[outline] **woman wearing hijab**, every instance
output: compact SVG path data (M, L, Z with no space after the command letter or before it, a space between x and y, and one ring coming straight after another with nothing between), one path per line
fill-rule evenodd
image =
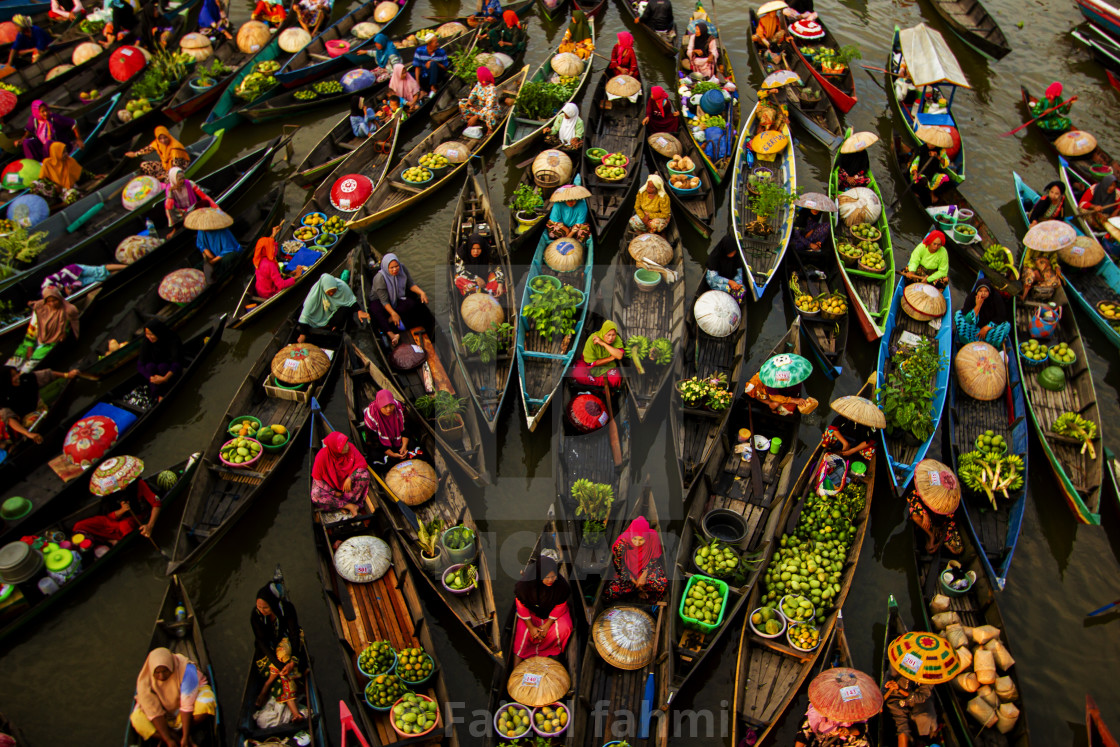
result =
M965 301L961 309L955 312L954 319L958 340L962 344L978 341L987 342L999 350L1011 331L1010 315L1002 297L987 278L979 280Z
M253 262L255 269L255 294L262 299L268 299L283 290L295 284L297 280L305 271L306 267L300 265L290 277L285 278L278 262L278 249L276 238L284 225L278 223L272 230L269 236L260 238L254 248Z
M634 36L628 32L617 32L617 42L613 47L608 67L612 77L620 75L628 75L640 81L640 73L637 58L634 49Z
M938 204L940 192L952 186L953 181L949 174L952 164L947 149L937 147L931 144L926 144L926 151L917 150L909 166L909 175L912 182L915 186L924 186L928 191L929 199L932 204Z
M709 33L706 23L701 22L696 24L696 33L690 37L687 49L687 55L691 71L710 79L715 78L719 55L717 39Z
M6 65L11 67L17 55L29 54L32 62L37 61L40 55L48 49L53 41L49 33L33 23L32 19L26 15L18 14L12 17L12 23L16 26L17 32L16 37L11 44L9 56Z
M320 26L329 15L331 8L331 0L299 0L293 3L293 10L301 27L313 37L317 35Z
M661 559L663 552L659 534L652 529L645 517L637 517L618 538L612 548L612 559L616 576L606 584L605 597L609 602L631 600L635 597L646 603L656 603L662 599L668 587L668 579Z
M817 402L813 397L803 398L799 396L802 392L802 384L797 384L784 387L771 387L763 383L760 376L760 370L755 372L745 387L745 395L768 407L772 413L785 417L791 416L800 410L804 415L815 409ZM775 360L783 356L775 356L771 360ZM788 361L789 355L784 356Z
M293 722L304 718L297 706L300 673L298 669L299 662L304 659L302 630L294 607L278 596L275 585L270 583L258 590L251 618L251 626L253 631L256 662L259 671L266 681L254 704L259 708L265 704L270 696L288 707Z
M144 174L152 176L166 184L169 172L174 168L182 170L187 168L191 162L191 156L184 146L178 140L171 136L170 131L164 126L157 126L154 131L154 140L147 146L139 150L124 153L127 158L134 158L153 153L158 153L159 161L143 161L140 165L140 171Z
M173 233L185 219L186 215L199 206L218 208L217 204L200 188L184 176L182 170L178 167L174 167L169 170L166 178L164 207L169 226Z
M1031 102L1029 106L1033 117L1038 117L1048 110L1053 110L1046 114L1036 121L1037 125L1052 139L1072 128L1072 123L1068 116L1072 107L1072 102L1066 102L1062 96L1063 86L1060 82L1054 81L1045 90L1045 97Z
M162 508L161 498L143 478L137 477L124 486L104 497L100 507L101 514L89 517L75 523L71 532L79 533L111 545L115 544L137 529L146 537L150 537Z
M157 737L168 747L193 747L189 731L201 721L216 714L216 703L213 690L198 665L180 654L173 654L169 649L160 647L150 652L137 679L135 694L136 705L130 717L131 726L144 741Z
M512 10L506 10L501 15L502 23L494 25L488 33L487 38L491 52L500 52L514 58L523 53L527 47L528 37L516 12Z
M367 449L371 449L377 458L373 459L374 464L391 465L403 460L421 454L420 447L409 450L410 438L406 431L406 424L403 404L397 400L389 389L380 389L373 400L363 412L363 421L366 428L377 439L377 443L366 442Z
M871 182L868 175L870 168L867 146L861 141L854 141L849 139L842 145L837 158L838 176L838 184L840 189L844 190L856 187L866 186ZM850 152L845 152L846 147ZM859 150L851 150L856 147Z
M9 449L12 443L21 438L27 438L37 444L42 443L43 437L30 429L46 409L40 398L40 389L55 379L62 378L74 379L77 375L77 369L64 373L46 369L40 369L30 373L21 373L16 367L6 366L0 373L0 448Z
M306 336L316 330L330 330L342 328L346 325L352 311L357 305L357 299L347 283L329 274L325 274L314 284L305 299L297 326L299 333L297 342L301 343L306 340ZM368 320L370 316L358 308L357 313L359 320Z
M504 272L500 265L492 265L491 260L492 248L489 239L478 233L472 233L470 237L461 243L457 249L455 261L455 286L463 296L476 292L485 292L496 298L504 294Z
M373 107L366 106L364 98L361 94L353 94L350 99L350 120L351 129L355 138L363 138L372 135L378 127L377 116Z
M870 743L867 738L867 725L863 722L843 722L835 721L820 714L810 702L800 729L794 740L794 747L807 747L813 745L820 747L869 747Z
M24 373L31 372L71 331L76 339L79 334L79 310L65 299L56 287L50 286L43 289L41 300L29 302L32 314L26 335L6 365L20 368Z
M670 224L671 212L670 200L661 177L651 173L642 189L638 191L635 201L635 213L629 221L629 226L636 231L645 232L660 233Z
M31 113L26 124L24 134L14 144L21 145L24 157L40 162L49 156L51 142L61 142L67 151L73 148L82 148L84 144L75 120L51 111L50 106L41 100L35 100L31 107Z
M729 294L741 304L745 296L746 290L744 283L744 269L736 239L731 235L726 235L710 252L706 264L705 277L707 284L710 289L723 291Z
M902 276L913 282L921 282L943 287L948 281L949 257L945 247L946 239L945 234L938 230L932 230L914 250L911 255L906 270L902 272Z
M546 145L569 152L581 150L585 131L584 123L579 115L579 110L576 104L570 102L565 104L554 118L550 126L545 132L545 141Z
M868 462L874 458L878 441L875 429L856 422L846 417L837 417L837 422L827 426L822 438L821 444L826 451L834 453L844 457L857 457Z
M434 96L450 67L450 60L446 51L441 47L439 38L436 34L430 38L425 46L417 48L413 56L413 68L415 72L417 81L421 88L427 90Z
M83 196L77 186L83 178L96 178L95 174L85 171L81 165L67 154L65 144L54 140L49 147L49 156L42 161L39 178L31 184L29 191L44 198L50 203L60 202L65 205L71 205Z
M144 326L144 337L142 341L137 364L137 370L148 382L151 394L162 400L173 384L175 378L181 375L186 361L179 335L158 319L152 319Z
M577 183L566 185L556 190L550 199L552 206L546 225L546 230L550 239L571 238L583 242L591 233L588 206L585 199L591 195L586 189L579 185L579 178L577 175Z
M394 253L389 253L382 258L379 271L375 276L371 287L370 309L380 331L388 336L393 346L397 345L400 331L417 326L423 326L430 333L434 325L434 318L427 307L429 300L426 294L412 278L407 269Z
M1083 213L1087 213L1086 222L1096 229L1104 230L1104 224L1109 218L1120 214L1120 195L1117 191L1116 177L1111 173L1106 175L1098 182L1090 187L1083 193L1079 203L1079 208Z
M497 97L497 90L492 72L484 66L480 66L476 71L477 82L471 90L467 98L459 101L459 108L469 127L484 126L488 132L493 131L499 124L501 112Z
M383 33L379 33L373 37L372 50L360 50L359 54L373 55L376 68L372 71L379 82L390 78L392 69L396 65L404 62L391 39Z
M371 477L368 465L365 459L343 433L334 431L323 439L323 447L317 453L313 464L311 498L315 509L321 511L347 511L351 517L356 516L368 493Z
M568 604L571 592L569 583L559 575L557 563L551 556L540 555L532 565L525 570L515 588L515 608L516 620L513 643L515 656L517 661L536 656L557 657L562 654L574 629Z
M818 253L830 243L831 231L831 222L827 215L816 209L810 208L801 208L807 217L803 220L801 225L794 227L792 237L793 250L804 253Z
M559 53L572 52L585 61L589 59L594 50L594 42L589 24L583 11L576 9L572 11L571 21L566 29L558 49Z
M393 67L388 87L399 99L400 103L410 112L416 109L423 97L420 86L414 77L409 75L403 63L395 63Z
M1030 209L1028 217L1029 226L1033 226L1037 223L1044 220L1063 220L1066 216L1066 189L1064 183L1058 179L1047 184L1041 196Z
M646 115L642 122L647 128L647 134L662 133L676 134L679 129L679 118L669 99L668 93L660 85L651 87L650 96L646 105Z
M591 334L585 343L582 354L573 371L573 377L578 383L588 386L600 386L607 384L617 389L621 384L622 377L619 365L626 353L620 341L617 325L611 321L605 321L599 330Z
M53 21L70 20L77 20L86 12L80 0L73 0L67 4L71 7L66 8L60 0L51 0L50 7L47 14L49 19Z
M198 19L198 27L200 32L220 32L228 39L233 39L230 29L231 23L225 10L222 6L220 0L203 0Z
M634 19L634 23L643 23L658 32L667 33L673 31L675 25L671 0L649 0L639 16Z

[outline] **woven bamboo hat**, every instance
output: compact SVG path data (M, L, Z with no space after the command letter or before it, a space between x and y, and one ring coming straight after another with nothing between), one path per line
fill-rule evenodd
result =
M893 640L888 646L888 659L893 669L907 679L922 684L939 684L953 679L962 669L962 665L948 641L940 636L926 632L909 632Z
M558 188L553 193L550 199L551 202L564 202L570 200L580 200L589 198L591 194L586 188L580 185L573 185L569 184Z
M845 140L841 146L840 153L845 154L855 153L865 150L875 143L879 141L879 137L875 134L871 132L860 132L854 134Z
M827 196L822 193L816 192L807 192L799 197L793 204L798 207L817 210L830 213L837 212L838 208L837 204Z
M374 16L374 20L379 23L384 24L393 19L400 10L400 6L395 2L389 0L385 0L375 5Z
M967 344L960 348L954 361L954 366L958 382L965 393L974 399L981 401L991 401L1003 396L1007 382L1006 367L998 351L991 344L981 341L975 341Z
M884 700L877 684L873 678L861 671L844 667L833 667L822 672L811 681L808 690L809 701L819 713L829 719L843 723L853 723L863 721L881 712Z
M667 158L681 154L683 149L679 140L671 134L665 133L655 133L647 136L647 143L657 153Z
M1059 249L1058 256L1061 262L1072 267L1080 269L1094 267L1100 263L1105 257L1105 251L1099 242L1094 238L1082 235L1077 237L1071 246Z
M772 12L785 9L789 6L782 0L771 0L759 7L757 12L759 16Z
M910 317L918 321L926 322L944 315L947 307L943 294L935 286L925 283L912 282L905 287L901 304L902 310Z
M605 610L594 622L592 628L592 636L595 648L604 661L619 669L630 671L641 669L651 661L656 652L656 642L654 638L655 624L654 619L642 608L631 605L618 605Z
M925 126L920 126L915 133L918 138L923 142L939 148L948 148L953 146L953 139L947 127L940 126L927 125Z
M882 429L886 426L885 415L874 402L865 398L853 395L841 397L833 401L830 406L833 411L854 422L871 428Z
M233 218L219 208L198 208L187 214L184 224L187 229L196 230L217 230L227 228L233 225Z
M584 63L576 54L569 52L555 54L551 59L550 66L552 70L562 76L569 77L576 77L580 75L583 70Z
M1097 139L1090 133L1076 129L1065 132L1054 141L1055 149L1065 157L1076 157L1086 155L1097 148Z
M659 235L650 233L643 233L634 238L629 244L628 249L630 255L635 261L648 260L663 266L667 265L673 258L673 248L666 239Z
M442 143L435 148L434 152L447 158L450 163L462 163L468 160L471 154L471 150L470 146L457 140L450 140Z
M1045 220L1036 224L1029 229L1023 238L1022 243L1030 249L1041 252L1054 252L1073 245L1077 237L1077 233L1073 227L1063 221L1057 220Z
M284 347L273 357L270 370L277 380L290 385L302 384L317 380L329 370L330 360L320 348L310 343L294 343Z
M390 490L406 505L415 506L422 504L434 496L438 487L438 478L433 467L426 462L419 459L411 459L397 464L387 473L385 481Z
M548 657L535 656L524 660L514 667L507 682L507 689L511 697L520 704L534 708L549 705L558 701L567 693L571 685L570 675L561 663Z
M611 78L606 85L606 92L611 95L615 96L628 98L638 93L642 87L640 82L632 76L626 75L619 75Z
M936 513L947 516L952 514L959 504L961 495L960 484L950 467L938 461L926 458L919 462L913 476L915 490L924 505Z

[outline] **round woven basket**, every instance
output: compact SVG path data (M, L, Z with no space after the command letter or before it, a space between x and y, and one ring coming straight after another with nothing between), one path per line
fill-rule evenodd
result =
M397 464L386 475L385 482L395 495L404 503L410 506L416 506L425 502L434 496L438 486L438 479L433 467L426 462L418 459L412 459Z
M666 158L681 154L683 150L680 141L672 135L667 133L655 133L647 137L647 142L650 147L660 155Z
M464 163L470 156L471 150L469 146L459 141L452 140L442 143L435 148L434 152L445 157L450 163Z
M561 238L553 241L545 248L544 258L548 267L557 272L571 272L579 269L583 266L584 248L578 240L571 238Z
M573 165L569 155L557 149L548 149L537 155L532 164L531 170L535 183L542 188L554 188L568 183L573 171Z
M902 310L914 320L926 322L940 317L946 312L946 303L942 294L935 286L924 283L911 283L905 287L901 301Z
M628 250L631 257L638 262L645 260L650 261L665 267L673 258L673 248L666 239L659 235L651 233L644 233L637 236L629 243Z
M604 661L619 669L631 671L643 668L651 661L656 652L655 622L651 615L642 608L631 605L618 605L605 610L592 624L592 636L595 648Z
M1087 269L1095 267L1105 258L1105 251L1099 242L1090 236L1080 235L1074 241L1072 245L1059 249L1058 258L1065 265L1078 269Z
M464 323L474 332L481 333L490 329L492 324L502 324L505 319L505 312L497 299L487 293L478 292L466 296L462 302L460 312Z
M954 361L954 366L958 381L963 391L975 400L990 401L1000 398L1004 393L1007 381L1005 364L996 348L986 342L976 341L964 345L958 352Z
M569 52L565 52L554 55L550 62L551 69L558 74L565 77L577 77L582 73L584 63L576 54Z
M507 688L510 695L516 702L532 708L545 706L557 701L567 693L571 685L570 675L561 663L551 658L538 656L525 659L516 666L511 673L507 683Z

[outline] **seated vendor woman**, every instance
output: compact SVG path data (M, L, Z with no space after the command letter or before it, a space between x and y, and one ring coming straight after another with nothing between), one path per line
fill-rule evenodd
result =
M943 498L939 495L934 499L926 499L915 485L906 498L908 518L926 535L925 552L933 554L942 549L954 555L962 553L963 545L959 530L953 516L959 502L959 492L954 496ZM945 491L950 491L957 486L957 478L951 471L943 470L938 473L940 482Z
M745 394L768 407L773 413L783 416L790 416L799 410L803 415L812 412L818 404L816 398L799 396L802 392L802 384L811 374L812 366L808 361L800 356L791 354L779 354L766 361L761 369L754 374L745 386ZM763 381L764 378L776 385L772 386Z
M410 449L410 438L407 432L403 404L396 399L391 391L382 388L363 412L363 423L372 436L376 437L377 443L370 439L366 441L366 448L370 454L374 464L392 465L398 462L420 455L422 452L418 445Z
M628 32L617 32L617 41L612 50L608 69L612 77L623 75L628 75L640 80L640 72L634 48L634 36Z
M870 743L867 738L867 724L863 722L836 721L823 715L810 703L807 709L799 731L793 742L794 747L807 747L812 744L821 747L869 747Z
M167 182L169 173L173 168L186 169L191 162L191 155L178 140L171 136L170 131L163 125L154 128L154 140L147 146L138 150L124 153L126 158L133 158L153 153L159 156L159 160L145 160L140 163L140 170L143 174L152 176L163 182Z
M80 312L76 307L65 299L57 288L52 285L42 288L42 299L30 302L31 318L24 338L6 365L16 367L25 373L32 371L57 345L65 340L70 332L77 339L80 330L79 319Z
M10 448L11 444L22 438L27 438L37 444L42 443L43 437L38 433L28 430L46 409L41 400L40 393L41 387L58 378L74 379L78 373L77 369L64 373L46 369L40 369L30 373L22 373L15 367L5 366L4 371L0 372L0 448Z
M579 115L579 110L576 104L569 102L562 107L560 112L554 117L550 126L545 132L545 144L566 151L578 150L582 146L585 130L584 124Z
M1086 220L1092 227L1103 230L1105 222L1110 218L1120 215L1120 192L1117 188L1117 180L1113 174L1107 174L1098 182L1086 190L1080 198L1078 207L1084 213L1088 213Z
M1066 216L1066 187L1059 179L1048 183L1043 192L1030 209L1028 217L1030 227L1044 220L1063 220Z
M870 181L868 174L870 167L867 149L873 141L867 136L871 133L860 133L845 140L840 149L836 163L838 170L838 187L843 190L868 185Z
M869 461L875 457L877 440L875 428L854 421L844 416L840 416L836 423L830 424L826 429L822 438L822 445L825 450L846 457L856 457ZM872 402L866 401L868 408L876 408Z
M303 638L295 608L276 594L276 584L270 583L258 591L251 617L251 626L254 634L255 662L259 672L266 681L254 704L260 709L271 697L288 708L293 722L306 718L298 709L299 685L301 676L300 663L307 661L302 642Z
M630 218L629 225L633 230L643 232L660 233L669 225L671 214L670 200L661 177L655 174L650 174L645 184L638 192L635 201L635 214Z
M688 38L687 56L691 71L702 76L706 79L711 79L716 76L719 54L718 43L716 37L709 33L707 23L701 22L696 24L696 32Z
M564 34L558 49L559 53L571 52L575 54L580 58L586 60L590 58L594 50L594 42L589 24L583 11L577 9L572 11L571 20Z
M653 85L650 91L650 96L646 103L646 113L642 123L647 129L647 135L662 133L676 134L679 130L680 122L678 114L674 108L665 89L661 86Z
M365 500L370 486L371 476L368 465L356 446L350 443L347 436L335 430L323 439L323 446L317 453L313 464L311 497L314 507L321 511L331 511L346 510L352 517L357 515Z
M455 285L461 295L468 295L475 292L485 292L497 298L505 293L504 272L500 264L495 265L491 263L491 246L490 239L478 233L473 233L461 243L456 252L455 263Z
M392 252L382 258L379 269L372 283L370 303L370 312L380 331L388 336L392 345L396 346L400 338L400 332L422 326L431 335L434 328L434 318L428 307L429 299L425 292L413 279L405 265Z
M607 320L599 330L591 334L584 346L582 357L574 368L573 377L578 383L590 386L600 386L607 384L616 388L621 385L622 377L619 364L625 354L618 332L617 324Z
M1046 292L1037 295L1042 298L1049 298L1054 290L1061 284L1061 274L1060 265L1043 256L1034 255L1028 258L1024 265L1024 271L1022 277L1023 291L1020 297L1024 302L1035 288Z
M86 170L73 158L67 154L65 144L54 140L49 147L49 156L42 161L38 178L31 185L28 191L42 197L50 203L58 202L68 205L72 204L83 196L78 186L80 181L98 176Z
M186 364L179 335L158 319L152 319L144 326L144 337L141 343L137 366L138 371L149 383L149 391L159 399L163 398L174 384Z
M295 284L300 276L305 272L306 267L299 265L291 275L285 278L278 261L278 246L276 240L283 227L282 223L273 227L269 236L260 238L254 248L253 263L255 267L255 283L254 288L256 296L262 299L268 299L283 290Z
M514 58L523 53L527 47L528 37L516 12L512 10L505 10L501 16L501 23L495 23L486 35L491 52L502 53Z
M803 208L799 210L798 219L792 234L792 245L795 251L802 253L818 253L831 245L831 222L828 215L817 209L811 208Z
M470 91L467 98L458 101L460 112L469 127L481 126L488 132L492 132L501 121L503 110L502 106L498 99L499 94L493 74L486 66L480 66L476 72L477 82Z
M1062 96L1063 86L1061 82L1054 81L1045 89L1044 98L1031 101L1029 105L1032 117L1040 117L1035 123L1052 139L1072 128L1072 123L1069 117L1073 102L1066 102Z
M978 341L987 342L999 350L1011 332L1011 318L1003 298L990 281L985 278L979 280L959 311L954 313L954 324L958 342L963 344Z
M138 677L135 692L136 705L130 716L131 726L144 741L156 739L165 747L192 747L191 730L205 720L216 716L217 708L214 692L201 668L185 656L161 647L150 652Z
M297 327L299 334L296 342L303 343L308 335L317 330L336 330L344 328L351 318L352 313L356 310L359 321L368 320L371 316L357 307L357 299L346 282L326 273L312 287L305 299Z
M720 240L709 254L706 265L705 278L709 288L726 292L742 304L746 291L744 283L744 269L736 239L730 234Z
M161 500L142 477L137 476L116 491L105 496L102 507L103 514L86 518L75 523L73 531L113 545L138 528L141 535L150 537L162 507ZM130 461L140 461L130 456L110 458L122 463Z
M949 256L945 246L945 236L940 230L932 230L913 251L905 270L901 273L903 277L912 282L919 282L931 284L937 287L944 287L948 282Z
M578 183L578 176L577 183L565 185L556 190L550 199L552 206L545 227L550 239L571 238L581 242L587 239L591 232L588 206L586 200L590 196L590 192Z
M927 683L919 684L900 674L892 667L883 686L884 715L889 714L897 740L898 747L932 743L938 729L942 727L935 704L933 686Z
M569 607L570 587L568 581L560 577L555 559L542 554L524 573L515 587L515 604L516 622L513 641L515 658L519 660L537 656L556 657L562 654L574 629Z
M651 528L646 518L640 516L633 521L612 545L612 561L616 576L605 585L604 596L607 602L639 600L646 603L656 603L664 597L668 587L668 580L662 560L663 551L661 541L657 532Z
M931 144L926 144L926 150L917 150L909 166L909 174L911 182L915 185L915 190L924 190L926 195L919 194L923 201L927 200L932 204L938 204L940 200L940 194L953 186L953 180L949 173L952 166L952 160L947 149L937 147Z

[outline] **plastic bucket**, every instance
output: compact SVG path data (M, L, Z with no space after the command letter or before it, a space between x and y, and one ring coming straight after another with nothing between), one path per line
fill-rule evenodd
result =
M703 533L707 539L717 539L731 545L736 545L746 537L747 526L743 516L727 509L714 509L702 516L701 525Z

